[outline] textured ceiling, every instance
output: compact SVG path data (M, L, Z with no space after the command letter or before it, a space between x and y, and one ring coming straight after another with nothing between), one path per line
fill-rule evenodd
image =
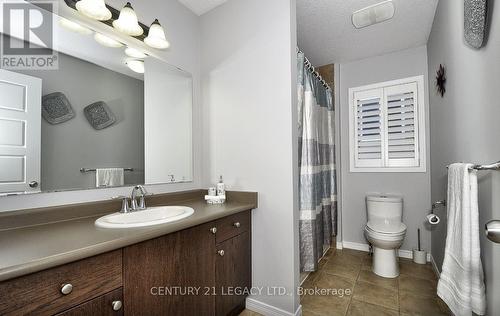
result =
M199 16L226 2L228 0L177 0L184 5L192 11Z
M317 66L332 63L346 62L419 46L426 44L430 33L438 0L393 0L395 7L395 14L393 19L361 29L355 29L351 22L351 16L352 12L383 1L381 0L297 0L297 23L299 48L303 51L313 64Z

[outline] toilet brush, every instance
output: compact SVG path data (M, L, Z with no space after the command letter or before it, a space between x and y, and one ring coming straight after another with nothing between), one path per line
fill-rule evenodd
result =
M420 228L417 229L418 241L418 251L421 251L421 247L420 234Z
M423 251L421 248L420 232L420 228L418 228L417 231L417 235L418 241L417 239L418 247L418 248L413 250L413 261L418 264L426 264L427 260L426 251Z

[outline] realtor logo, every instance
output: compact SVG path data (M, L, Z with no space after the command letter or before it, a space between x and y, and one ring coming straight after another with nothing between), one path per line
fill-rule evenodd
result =
M1 37L0 64L0 68L5 69L28 69L32 70L41 69L57 69L57 52L54 48L54 36L53 13L57 3L50 1L25 2L17 1L4 1L0 0L3 22L3 32Z

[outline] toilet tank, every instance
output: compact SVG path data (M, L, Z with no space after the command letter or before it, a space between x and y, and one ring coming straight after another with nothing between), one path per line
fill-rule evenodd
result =
M398 226L402 222L403 200L402 196L379 194L381 195L371 195L366 197L367 211L368 222L375 226L381 225Z

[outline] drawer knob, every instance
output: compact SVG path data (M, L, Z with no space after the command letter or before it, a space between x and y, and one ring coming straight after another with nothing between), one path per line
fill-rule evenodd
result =
M240 222L236 222L232 225L236 228L240 228L241 225Z
M224 256L225 253L224 250L219 250L218 253L221 257Z
M63 284L61 287L61 290L60 290L63 295L67 295L71 293L73 289L73 288L72 284L68 283L67 284Z
M112 302L112 307L114 311L119 311L122 307L122 302L119 300L115 301Z
M210 227L210 231L212 234L216 234L217 230L217 228L216 227L212 227L211 229Z

